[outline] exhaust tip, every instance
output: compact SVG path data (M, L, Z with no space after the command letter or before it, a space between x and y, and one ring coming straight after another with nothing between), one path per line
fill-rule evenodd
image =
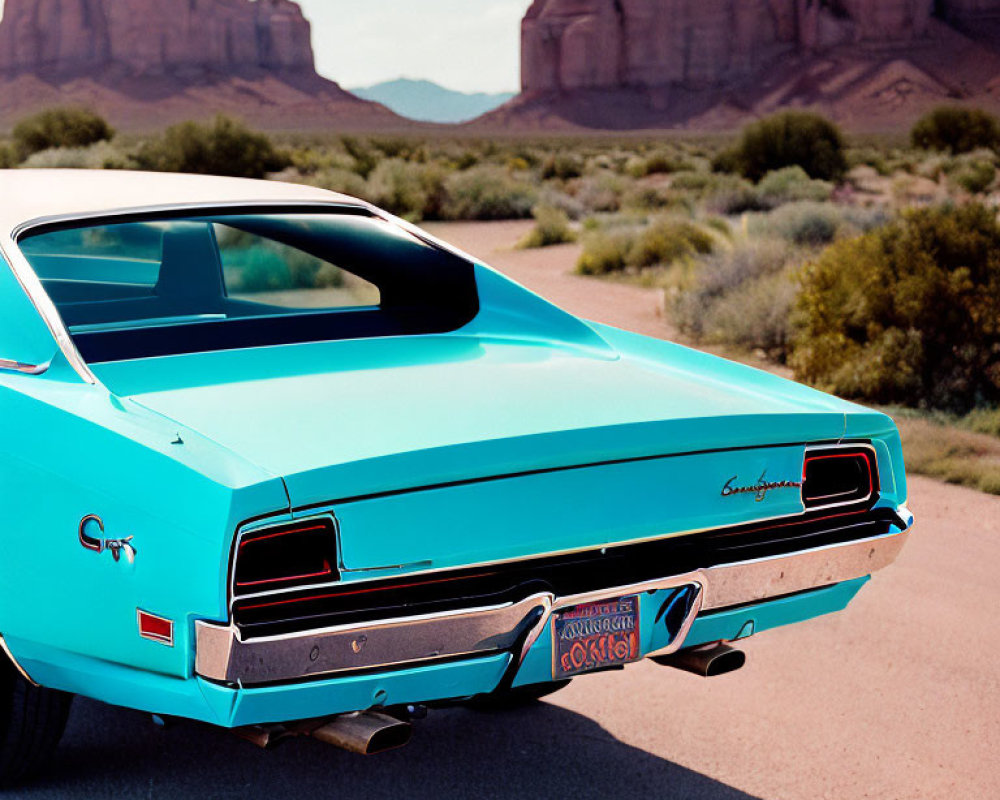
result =
M402 747L409 743L412 735L412 727L407 723L399 722L399 723L382 729L375 733L369 741L365 754L371 755Z
M376 712L364 712L340 716L312 731L311 736L325 742L362 755L372 755L404 746L409 742L412 734L412 728L410 724L388 715Z
M654 662L665 666L669 666L696 674L703 677L715 677L733 672L743 667L746 662L746 656L744 652L720 643L684 650L667 656L653 657Z
M746 656L744 652L740 650L729 648L725 648L707 661L705 673L705 677L713 677L733 672L743 667L746 662Z

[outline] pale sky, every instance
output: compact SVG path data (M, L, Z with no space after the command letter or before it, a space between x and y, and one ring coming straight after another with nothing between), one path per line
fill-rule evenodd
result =
M313 25L313 41L319 71L347 87L365 86L398 77L425 78L455 90L492 92L513 91L519 87L519 21L532 0L298 0Z

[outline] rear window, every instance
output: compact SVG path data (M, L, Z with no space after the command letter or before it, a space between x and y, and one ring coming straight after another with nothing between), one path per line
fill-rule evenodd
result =
M464 259L433 246L393 224L362 213L269 213L135 218L114 223L46 228L21 237L19 246L58 309L84 359L92 363L184 353L336 339L445 332L466 324L479 310L472 265Z

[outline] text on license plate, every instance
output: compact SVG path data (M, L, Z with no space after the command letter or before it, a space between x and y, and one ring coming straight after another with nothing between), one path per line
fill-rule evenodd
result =
M639 601L637 595L581 605L556 614L553 623L553 644L554 662L553 677L557 679L636 661L640 658L639 627Z

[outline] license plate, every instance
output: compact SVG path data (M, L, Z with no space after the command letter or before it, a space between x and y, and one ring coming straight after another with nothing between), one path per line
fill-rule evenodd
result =
M637 595L585 604L555 614L553 625L554 678L558 679L621 665L640 660L639 633L639 601Z

